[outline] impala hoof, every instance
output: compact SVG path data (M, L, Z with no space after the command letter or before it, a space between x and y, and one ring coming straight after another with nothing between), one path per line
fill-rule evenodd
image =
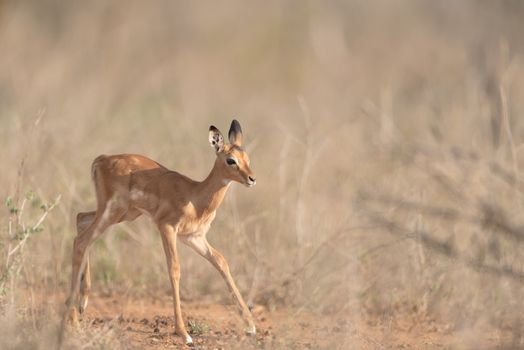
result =
M191 347L194 346L193 341L191 337L192 336L187 335L185 339L185 343L186 345Z
M249 326L245 331L246 334L250 336L255 336L256 334L256 328L253 324L253 326Z
M69 314L67 317L67 323L70 327L74 328L78 328L80 326L79 317L76 309L74 307L70 309Z
M83 314L85 311L87 307L88 303L88 297L82 297L82 298L79 304L78 309L80 314Z

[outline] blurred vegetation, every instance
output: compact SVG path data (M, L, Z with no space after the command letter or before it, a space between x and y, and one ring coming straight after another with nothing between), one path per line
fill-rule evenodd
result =
M46 219L45 229L27 241L24 256L26 271L19 285L48 293L63 293L68 289L75 214L95 209L95 196L88 169L98 154L141 153L197 180L205 179L215 157L207 142L207 126L215 124L225 133L233 116L241 121L258 184L252 190L232 185L207 237L226 256L243 295L272 309L290 305L319 312L338 312L394 318L399 311L440 320L456 331L486 327L511 329L517 335L522 332L523 237L524 105L523 31L524 5L521 1L268 1L246 4L238 0L225 3L164 1L74 2L46 1L0 1L0 143L4 167L0 175L0 198L14 197L20 188L29 188L46 203L60 194L62 198ZM90 251L95 290L120 289L141 295L170 292L159 234L145 218L111 228ZM185 300L212 299L231 300L216 270L183 246L181 294ZM0 216L3 238L11 218L10 205ZM23 292L15 303L27 305Z

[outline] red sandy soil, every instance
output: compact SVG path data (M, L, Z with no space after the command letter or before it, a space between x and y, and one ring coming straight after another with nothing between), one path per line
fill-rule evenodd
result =
M194 349L505 349L514 348L515 340L503 332L497 331L480 332L476 330L460 331L450 330L450 326L419 317L394 315L387 317L358 316L345 314L317 315L307 311L282 308L271 312L261 306L256 306L253 311L256 321L258 334L254 337L245 335L242 321L234 305L222 305L209 302L183 302L183 315L186 322L194 322L201 327L199 334L193 333ZM174 348L181 349L186 348L181 337L174 335L173 311L171 298L167 296L159 298L131 298L112 294L110 295L92 295L86 313L82 315L81 326L95 330L114 329L125 348L154 349ZM192 327L187 326L189 333Z

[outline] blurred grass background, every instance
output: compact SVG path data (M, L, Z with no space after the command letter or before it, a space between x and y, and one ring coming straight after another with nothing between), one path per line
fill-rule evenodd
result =
M89 170L92 160L99 154L140 153L195 179L204 180L215 158L207 140L207 127L213 123L225 133L233 116L240 120L258 184L254 189L232 186L207 237L227 257L242 294L270 308L291 306L323 313L336 312L394 318L398 310L439 319L455 330L473 330L482 325L513 330L517 339L522 330L523 232L524 108L524 69L522 64L524 20L524 4L519 1L347 1L181 2L175 1L75 2L47 1L0 1L0 141L3 169L0 173L0 194L3 198L31 190L46 202L61 194L61 202L47 217L44 231L29 239L17 289L37 288L50 294L68 289L75 214L95 209L95 196ZM96 244L90 255L95 291L123 290L140 295L170 292L159 235L147 220L143 219L113 227ZM213 299L230 302L222 280L209 264L182 246L182 295L185 300ZM7 245L8 210L1 213L4 249Z

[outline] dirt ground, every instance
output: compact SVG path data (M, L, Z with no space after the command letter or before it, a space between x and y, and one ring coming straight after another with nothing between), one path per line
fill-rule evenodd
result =
M450 326L430 319L404 315L378 316L374 317L343 314L319 315L303 310L294 310L282 308L271 312L262 306L256 306L253 311L258 329L257 335L253 337L244 334L242 321L234 305L223 305L211 302L194 302L182 302L184 318L188 324L187 329L192 334L195 349L505 349L514 348L515 341L502 331L452 330ZM93 295L90 300L90 304L81 321L81 328L101 331L110 330L116 333L125 348L155 349L174 348L186 348L182 339L174 334L172 302L168 296L156 298L132 298L114 294L108 295Z

